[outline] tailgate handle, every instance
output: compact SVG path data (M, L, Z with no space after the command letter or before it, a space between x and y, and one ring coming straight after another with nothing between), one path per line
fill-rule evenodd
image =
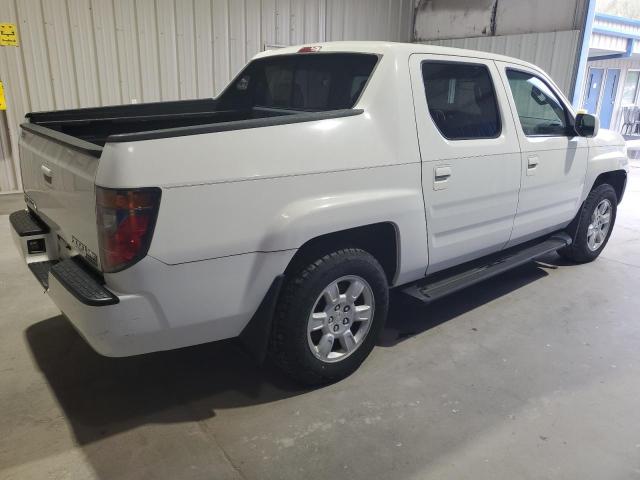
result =
M41 165L41 170L45 180L49 183L51 183L53 174L52 170L45 165L43 165L45 164Z

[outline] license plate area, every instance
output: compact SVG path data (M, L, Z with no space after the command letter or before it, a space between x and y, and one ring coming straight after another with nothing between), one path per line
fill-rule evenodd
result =
M57 239L58 257L60 260L70 258L78 253L74 251L73 247L65 240L60 235L56 235Z

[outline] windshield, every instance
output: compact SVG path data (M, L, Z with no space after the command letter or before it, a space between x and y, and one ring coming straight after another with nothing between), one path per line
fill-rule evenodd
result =
M322 111L352 108L362 92L378 60L377 55L346 53L276 55L251 62L219 99L220 108L228 109L261 107L305 111Z

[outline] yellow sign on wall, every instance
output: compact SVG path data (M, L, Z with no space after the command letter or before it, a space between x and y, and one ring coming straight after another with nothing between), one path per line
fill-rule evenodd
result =
M18 41L17 28L15 24L7 23L0 23L0 46L18 46Z
M4 96L4 91L3 84L0 80L0 111L5 110L6 110L6 102Z

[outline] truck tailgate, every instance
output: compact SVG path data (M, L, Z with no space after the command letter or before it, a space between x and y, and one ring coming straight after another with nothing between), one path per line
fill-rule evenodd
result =
M22 132L19 144L23 184L28 204L70 248L65 252L60 251L62 256L67 256L77 253L81 255L96 269L100 269L95 206L95 179L102 147L53 130L33 124L26 123L22 125Z

